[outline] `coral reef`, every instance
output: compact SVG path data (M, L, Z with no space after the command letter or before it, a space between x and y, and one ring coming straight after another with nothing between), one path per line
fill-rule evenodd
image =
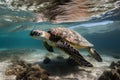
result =
M120 61L116 62L117 63L114 62L113 61L109 67L112 69L110 70L105 70L101 76L100 76L98 80L120 80Z
M120 61L116 62L115 64L114 60L109 67L112 69L115 69L120 68Z
M49 75L46 70L42 68L37 64L33 64L27 63L24 61L15 61L17 62L13 62L13 64L8 67L8 70L7 68L5 74L8 76L12 75L16 75L16 80L41 80L39 79L44 80L49 80L48 75L49 77Z

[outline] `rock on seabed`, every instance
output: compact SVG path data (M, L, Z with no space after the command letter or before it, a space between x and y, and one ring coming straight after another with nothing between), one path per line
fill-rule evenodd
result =
M116 59L112 57L108 56L102 55L104 61L102 62L98 62L93 59L94 58L89 57L86 55L83 56L95 66L93 68L89 67L83 67L73 66L67 65L65 60L63 56L63 58L58 58L56 57L60 55L54 54L54 53L50 55L50 54L47 56L47 54L43 53L43 54L41 53L40 55L41 50L40 52L35 50L34 51L30 53L30 51L28 51L29 55L29 57L26 50L26 55L21 53L19 55L20 58L30 63L35 63L40 64L43 68L47 70L50 75L49 77L54 80L61 80L66 79L64 80L68 79L67 80L73 79L74 80L75 78L79 80L98 80L98 79L101 75L103 72L103 71L111 69L109 67L109 66L112 61L117 61L120 59ZM7 76L5 75L5 71L9 64L10 65L11 63L9 58L5 60L0 62L0 80L15 80L15 76ZM45 58L48 57L50 57L51 60L50 63L46 64L42 63L44 57ZM8 50L9 52L10 54L10 50ZM12 50L11 55L13 52ZM17 53L20 51L16 52ZM24 50L23 52L25 52Z

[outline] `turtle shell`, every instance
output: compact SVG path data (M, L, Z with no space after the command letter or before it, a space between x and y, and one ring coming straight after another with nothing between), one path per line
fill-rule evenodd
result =
M56 27L58 28L52 28L51 27L50 32L56 36L58 36L62 38L64 40L68 42L74 46L78 48L81 48L84 47L82 48L87 47L91 47L94 45L89 42L83 37L78 33L68 28L60 27Z

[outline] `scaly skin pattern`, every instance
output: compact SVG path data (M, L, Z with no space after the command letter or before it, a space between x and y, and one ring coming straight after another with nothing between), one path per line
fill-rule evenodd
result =
M57 47L61 49L67 53L69 56L70 54L70 58L71 56L76 62L82 66L93 67L93 65L86 60L85 60L83 56L80 55L78 50L74 49L74 47L73 47L69 44L66 42L62 41L58 41L57 43Z

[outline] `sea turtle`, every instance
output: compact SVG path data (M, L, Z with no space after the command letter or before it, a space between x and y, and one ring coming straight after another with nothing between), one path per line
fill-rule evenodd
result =
M91 55L99 62L102 62L102 59L95 49L92 48L93 46L94 45L89 42L83 37L78 33L71 29L63 27L57 27L55 28L51 28L48 32L41 30L33 30L30 32L30 36L31 36L36 39L42 40L45 47L48 51L53 52L53 47L56 47L64 51L65 52L73 59L79 64L83 66L87 66L92 67L93 65L89 62L86 60L85 60L83 56L78 53L80 52L76 49L85 48L86 48Z

